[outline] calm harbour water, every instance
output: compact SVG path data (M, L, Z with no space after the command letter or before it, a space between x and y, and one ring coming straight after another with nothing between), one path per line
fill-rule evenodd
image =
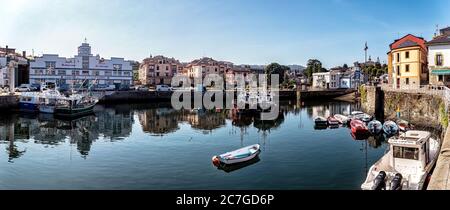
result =
M348 128L342 127L337 129L315 130L312 118L318 115L326 116L337 113L345 113L358 109L358 105L345 102L331 102L301 103L282 101L282 113L277 121L269 122L261 122L249 116L240 118L228 111L223 112L201 111L176 111L171 109L169 105L121 105L109 107L97 106L95 115L72 121L57 120L45 115L4 114L0 116L0 189L360 189L360 184L364 181L367 169L385 153L386 143L372 138L365 140L354 140ZM245 167L229 172L218 169L211 164L211 156L256 143L261 144L262 150L259 161Z

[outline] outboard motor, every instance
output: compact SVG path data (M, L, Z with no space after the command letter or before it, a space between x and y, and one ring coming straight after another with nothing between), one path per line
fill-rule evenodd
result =
M402 178L403 178L401 174L399 173L397 173L394 177L391 183L391 190L402 190Z
M386 189L386 180L385 182L386 177L386 173L383 171L381 171L374 180L373 190L379 190Z

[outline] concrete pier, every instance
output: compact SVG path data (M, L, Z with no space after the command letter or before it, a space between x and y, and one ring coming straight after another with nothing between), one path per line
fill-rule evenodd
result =
M444 139L442 145L438 160L432 176L429 184L427 189L430 190L450 190L450 129L448 128L447 127Z

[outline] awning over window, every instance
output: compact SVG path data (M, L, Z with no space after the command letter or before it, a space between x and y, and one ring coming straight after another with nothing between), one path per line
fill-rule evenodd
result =
M444 69L440 70L432 70L432 74L437 75L450 75L450 69Z

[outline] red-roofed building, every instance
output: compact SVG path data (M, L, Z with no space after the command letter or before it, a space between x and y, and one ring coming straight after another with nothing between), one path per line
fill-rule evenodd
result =
M421 85L428 84L427 52L426 41L425 39L409 34L394 41L390 46L390 50L388 53L388 69L389 83L395 88L401 88L418 87Z

